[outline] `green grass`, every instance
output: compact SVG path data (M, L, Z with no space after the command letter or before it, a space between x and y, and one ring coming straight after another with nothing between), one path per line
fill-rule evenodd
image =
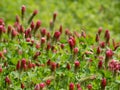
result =
M7 24L12 23L12 25L14 20L15 22L15 17L18 12L20 16L20 9L23 4L26 5L27 9L26 14L26 18L28 18L31 14L31 13L34 9L38 9L39 10L39 14L36 17L36 19L40 19L42 21L43 27L48 27L49 25L49 23L52 18L52 14L56 11L58 12L57 23L55 26L56 26L56 29L58 29L60 24L62 24L64 28L64 29L68 28L71 30L84 30L90 33L90 34L94 34L100 26L102 26L104 30L108 29L112 31L114 36L117 34L117 36L120 34L120 1L118 0L1 0L0 7L0 17L3 18L6 23ZM116 38L120 39L120 37L118 37Z

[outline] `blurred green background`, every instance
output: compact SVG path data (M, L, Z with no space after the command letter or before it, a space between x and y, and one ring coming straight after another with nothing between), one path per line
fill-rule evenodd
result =
M6 24L13 24L14 20L15 22L15 17L18 13L19 16L21 14L20 11L22 5L25 5L26 7L26 18L28 18L35 9L37 9L39 10L39 14L36 16L35 20L40 19L42 22L42 26L45 27L49 27L49 23L52 18L52 16L55 11L58 12L57 21L55 26L57 27L55 28L59 28L60 24L62 24L64 28L68 28L71 30L82 30L82 29L91 34L93 34L97 31L99 27L103 27L104 30L108 29L112 31L114 31L110 33L115 37L119 39L120 39L120 0L0 0L0 18L4 18L4 20Z

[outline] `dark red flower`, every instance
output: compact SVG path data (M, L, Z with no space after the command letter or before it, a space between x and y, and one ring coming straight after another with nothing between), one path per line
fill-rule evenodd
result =
M54 12L53 17L53 21L55 21L56 20L57 12Z
M51 60L49 59L47 62L48 67L51 63Z
M34 10L33 15L34 17L37 13L38 15L38 10Z
M62 25L60 25L59 32L62 33Z
M40 90L40 85L38 84L36 84L34 90Z
M99 42L100 38L98 34L96 34L96 40L95 38L96 42Z
M19 70L20 70L21 66L20 62L19 60L16 66L16 69Z
M42 28L41 31L41 35L44 36L45 36L47 32L46 29L47 28Z
M105 32L105 36L104 36L106 40L106 43L108 43L110 39L110 34L109 30L106 30Z
M5 81L8 85L9 83L10 85L11 81L8 76L6 76Z
M2 71L2 66L0 64L0 74Z
M71 82L69 85L69 90L74 90L74 83Z
M75 48L74 48L73 52L74 50L74 54L78 54L79 50L77 47Z
M98 34L100 35L102 31L102 27L101 26L98 30Z
M55 62L51 62L51 71L55 71L56 69L56 63Z
M45 83L40 83L39 85L41 90L45 87Z
M103 63L103 61L101 60L99 60L98 65L99 70L101 67L102 69Z
M54 33L54 37L57 41L58 40L61 34L59 31L57 31Z
M110 49L106 51L106 58L109 58L107 59L112 58L113 54L113 51Z
M22 5L21 10L22 11L22 15L23 15L26 9L25 5Z
M101 88L105 89L104 88L106 87L107 83L106 78L102 78L101 83Z
M101 48L104 48L105 46L105 42L101 42L100 45Z
M60 45L63 50L64 48L64 44L62 44Z
M90 84L87 85L88 90L92 90L92 85Z
M80 62L77 60L73 63L75 64L75 68L78 68L80 66Z
M97 53L98 55L102 52L101 51L100 47L97 47Z
M69 63L68 62L66 67L69 71L71 68L71 67Z
M41 44L44 44L46 40L45 36L44 38L43 36L41 39Z
M35 29L35 33L37 29L38 31L38 29L41 25L41 21L39 19L36 23Z
M46 81L46 85L49 86L51 82L51 80L49 79L47 80Z
M22 82L21 84L21 88L24 89L25 87L25 86Z
M33 30L35 26L34 22L32 21L30 25L31 29Z

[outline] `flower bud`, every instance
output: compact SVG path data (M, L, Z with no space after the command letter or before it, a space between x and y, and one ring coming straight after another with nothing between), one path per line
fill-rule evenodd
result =
M36 32L41 25L41 21L39 20L36 22L35 31Z
M62 25L60 25L59 32L62 33Z
M81 36L85 38L86 38L86 33L83 31L82 30Z
M77 47L75 49L74 47L74 51L73 49L75 55L78 54L79 50Z
M76 42L74 38L73 37L69 39L68 42L71 49L72 51L73 47L75 47L75 42Z
M47 32L47 40L51 39L50 38L50 32Z
M38 84L36 84L34 90L40 90L40 85Z
M60 46L63 50L64 48L64 44L61 44Z
M55 21L56 20L57 12L54 12L53 17L53 21Z
M81 87L79 83L76 85L78 89L79 88Z
M34 16L38 14L38 10L34 10L33 15Z
M19 70L20 70L21 66L20 62L19 60L16 66L16 69Z
M101 48L104 48L105 46L105 42L101 42L100 45Z
M28 21L28 24L31 23L31 22L38 12L38 10L34 10L33 14L31 16Z
M69 90L74 90L74 83L71 82L69 85Z
M40 86L40 90L42 90L45 86L45 84L44 83L40 83L39 86Z
M30 70L33 66L30 60L28 63L28 67Z
M22 5L21 9L22 19L23 20L26 9L25 5Z
M57 41L58 40L61 34L59 31L57 31L54 33L54 37Z
M99 42L100 39L98 34L96 34L96 42Z
M10 34L12 30L12 25L11 27L9 24L7 33Z
M97 54L99 55L101 52L101 50L99 46L97 49Z
M4 57L3 56L3 52L0 51L0 58Z
M100 35L102 31L102 27L101 26L98 30L98 34Z
M18 33L14 28L11 33L12 37L12 40L16 35L17 37Z
M44 44L46 40L43 36L41 39L41 44Z
M56 69L56 64L57 63L53 62L51 64L51 71L55 71Z
M11 82L8 76L6 76L5 81L7 84L10 84Z
M51 66L51 62L50 58L47 62L48 67L50 64Z
M77 60L74 62L75 68L79 68L80 64L81 63Z
M25 86L22 82L21 84L21 89L24 89L25 87Z
M71 68L71 67L69 63L68 62L66 67L69 71Z
M46 85L49 86L51 82L52 81L48 79L47 81L46 79Z
M0 37L3 32L3 28L4 29L3 25L0 25Z
M0 18L0 25L4 25L4 22L2 18Z
M108 58L108 59L112 58L113 54L113 51L111 50L107 50L106 53L106 58Z
M105 88L107 84L106 78L102 78L101 83L101 88L104 89L105 89Z
M20 22L19 17L17 14L16 18L16 22L19 23Z
M101 60L99 60L98 64L98 68L101 69L103 65L103 61Z
M109 30L106 30L105 32L105 36L104 36L106 40L106 43L109 43L110 38L110 34Z
M51 46L49 42L47 45L46 51L47 49L47 51L50 50Z
M45 36L47 32L46 33L46 28L42 28L41 33L42 36L44 37Z
M34 22L32 21L30 25L31 29L33 30L35 26Z
M0 74L2 71L2 66L0 64Z
M92 85L90 84L87 85L88 90L92 90Z

